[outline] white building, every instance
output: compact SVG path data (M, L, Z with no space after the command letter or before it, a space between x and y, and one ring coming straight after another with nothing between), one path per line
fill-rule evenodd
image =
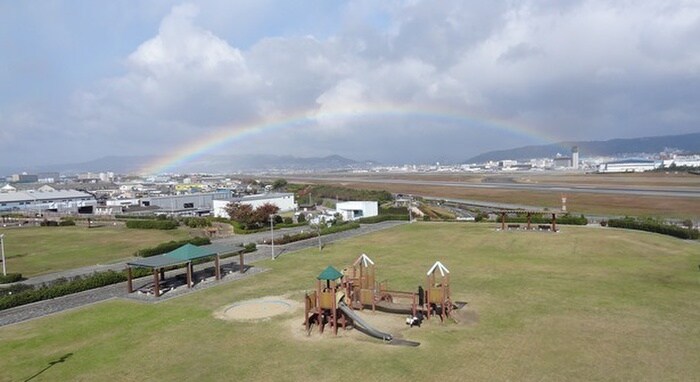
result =
M598 172L603 173L614 173L637 172L642 172L656 169L661 165L653 160L637 159L625 159L623 160L608 162L600 164L598 168Z
M340 202L336 204L336 212L342 216L343 220L350 221L365 217L378 216L378 202L374 201L350 201L348 202Z
M219 217L228 218L229 216L225 210L226 206L230 203L237 203L250 205L254 209L267 203L275 205L279 208L279 212L294 211L297 207L293 193L269 193L265 194L248 195L238 198L223 200L213 200L213 212L215 217Z
M47 192L33 191L6 193L0 194L0 211L34 212L39 213L45 211L50 211L64 213L93 213L95 207L97 202L94 196L84 192L72 190L48 191Z

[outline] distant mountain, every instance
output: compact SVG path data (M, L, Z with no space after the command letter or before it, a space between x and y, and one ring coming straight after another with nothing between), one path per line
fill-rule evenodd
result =
M360 162L337 155L332 155L324 157L304 157L269 155L205 155L171 169L167 169L168 172L190 173L197 172L220 173L230 173L242 171L304 171L337 170L366 167L376 164L370 161ZM122 174L136 173L143 169L147 164L154 162L157 158L152 156L110 156L80 163L40 165L23 168L5 167L0 168L0 175L7 175L24 172L30 173L49 172L59 172L63 174L72 174L84 172L105 172L109 171Z
M700 133L691 133L691 134L622 139L615 139L603 141L588 141L566 142L544 145L527 146L505 150L490 151L468 159L464 163L480 163L507 159L520 160L534 158L554 157L558 153L565 155L570 155L570 148L578 145L580 157L601 156L627 156L642 153L657 153L669 149L676 149L688 152L700 152Z

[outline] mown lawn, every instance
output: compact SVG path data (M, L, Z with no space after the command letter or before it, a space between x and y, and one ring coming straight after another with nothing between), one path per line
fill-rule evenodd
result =
M22 273L25 277L98 264L103 264L130 257L138 249L155 245L172 240L179 240L191 237L187 230L181 229L166 231L152 230L129 229L122 227L107 226L96 228L89 228L78 226L69 227L36 227L16 229L0 229L0 234L5 233L5 248L8 272Z
M269 272L157 304L115 300L0 329L1 380L24 380L47 368L34 381L77 380L199 380L335 380L430 380L451 381L474 380L695 380L700 373L700 271L700 245L654 234L602 228L566 227L558 234L531 232L495 232L491 225L417 223L328 245L321 254L314 248L255 265L271 268ZM479 322L466 325L432 320L419 328L404 327L393 333L422 343L419 348L393 347L365 337L301 335L302 311L252 323L215 320L212 312L234 302L257 297L287 294L301 302L302 292L314 288L315 276L329 264L345 267L364 251L377 263L377 280L389 279L391 289L413 290L424 281L426 270L438 259L450 269L454 298L470 302L468 307Z

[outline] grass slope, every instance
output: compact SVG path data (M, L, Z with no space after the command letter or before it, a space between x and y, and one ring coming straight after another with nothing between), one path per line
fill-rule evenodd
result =
M116 300L0 329L0 357L4 365L0 380L23 380L50 366L34 380L337 380L345 379L380 380L693 380L700 374L700 327L700 284L697 267L700 262L700 245L659 235L604 228L566 227L558 234L531 232L495 232L490 225L418 223L329 245L321 255L313 248L259 264L273 269L260 275L154 305ZM413 290L424 281L426 271L438 258L451 270L453 297L470 302L468 307L480 317L477 325L442 324L435 319L418 329L402 328L399 334L423 344L417 348L391 347L365 337L347 338L295 336L302 324L301 312L254 323L228 322L212 318L212 311L235 301L290 292L300 301L302 290L314 288L315 276L329 264L343 268L364 251L377 263L377 280L389 279L391 289ZM70 354L63 363L50 364Z
M0 233L5 233L5 247L8 271L22 273L25 277L98 264L102 264L132 256L137 249L155 245L166 241L183 239L191 236L186 230L180 230L164 231L129 229L122 227L113 227L109 226L89 229L81 226L69 227L38 227L4 230L0 230Z

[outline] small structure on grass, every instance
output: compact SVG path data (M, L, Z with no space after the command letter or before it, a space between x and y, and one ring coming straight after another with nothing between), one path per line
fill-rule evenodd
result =
M193 262L213 257L215 262L215 274L216 280L221 279L221 271L220 262L221 256L226 255L239 254L239 265L241 274L244 270L244 261L243 256L244 248L219 246L214 244L210 245L198 246L190 244L186 244L176 249L163 255L148 257L127 262L127 289L128 293L134 293L132 268L144 268L152 270L153 276L153 287L152 291L156 298L161 295L161 288L165 282L165 270L177 268L184 265L186 268L187 285L190 289L194 284L194 277Z

